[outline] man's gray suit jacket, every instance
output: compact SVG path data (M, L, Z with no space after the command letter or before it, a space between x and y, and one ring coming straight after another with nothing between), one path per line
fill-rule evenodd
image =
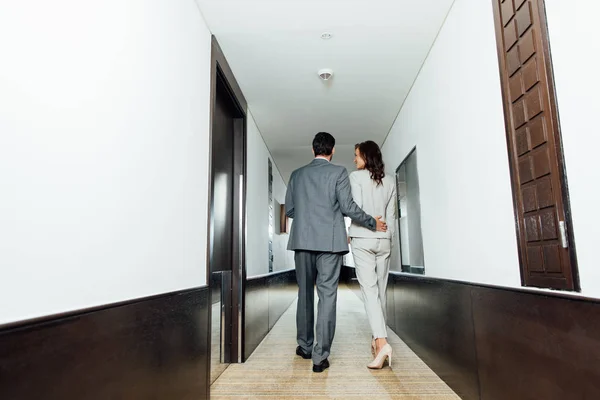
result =
M347 234L344 216L349 217L355 222L372 230L376 230L376 222L374 218L364 212L353 200L348 173L344 167L335 165L324 159L315 158L311 163L293 172L289 180L285 203L286 215L293 219L288 245L288 250L299 250L348 254Z

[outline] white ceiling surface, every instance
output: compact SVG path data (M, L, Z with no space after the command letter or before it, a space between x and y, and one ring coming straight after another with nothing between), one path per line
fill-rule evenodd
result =
M310 146L314 133L327 130L335 136L338 144L335 161L352 169L353 144L370 139L382 144L454 0L196 0L211 31L216 36L245 96L253 116L285 180L293 170L310 161L312 157ZM317 70L330 67L335 73L326 84L318 78ZM322 32L330 32L334 35L329 41L320 38Z

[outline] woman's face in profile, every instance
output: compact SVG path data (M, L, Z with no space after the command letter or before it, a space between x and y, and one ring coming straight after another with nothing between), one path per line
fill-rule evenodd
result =
M356 147L355 152L354 162L358 170L361 170L365 168L365 162L360 153L359 149L357 148Z

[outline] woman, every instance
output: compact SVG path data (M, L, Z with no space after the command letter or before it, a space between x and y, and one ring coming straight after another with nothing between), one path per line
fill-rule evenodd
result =
M393 178L385 175L382 157L379 146L374 141L366 141L355 146L355 157L354 161L358 170L350 174L352 193L355 201L367 214L382 216L382 220L386 221L388 226L388 232L374 232L353 223L349 229L352 251L355 263L356 273L362 292L365 308L373 335L372 350L375 358L367 367L374 369L382 368L387 358L391 368L392 347L387 343L386 304L386 289L387 285L393 233L395 225L396 195L395 183Z

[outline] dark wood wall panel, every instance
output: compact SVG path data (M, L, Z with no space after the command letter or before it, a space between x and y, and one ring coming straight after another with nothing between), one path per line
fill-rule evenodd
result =
M472 291L474 316L482 399L541 399L548 400L581 399L600 399L600 304L592 301L586 301L481 287L474 287Z
M297 289L295 270L275 275L268 281L268 291L269 297L268 301L269 307L269 331L271 330L279 319L297 297Z
M91 399L208 399L208 372L209 364L208 349L209 306L210 302L208 288L200 288L106 307L92 311L72 313L0 330L0 398L14 400L42 399L46 400Z
M253 352L262 341L269 331L269 298L268 277L262 277L255 279L248 279L246 283L245 306L245 324L244 347L244 356L246 360Z
M401 285L397 284L397 281L391 280L388 284L388 293L391 295L393 303L394 314L392 316L388 315L387 317L388 321L388 324L394 324L390 325L394 331L400 330L400 325L404 317L400 314L407 308L403 301L407 301L407 297L401 293Z
M462 399L475 399L479 398L476 353L473 344L475 340L472 321L470 291L468 287L454 286L445 282L392 275L390 281L393 296L395 317L395 331L415 353L435 371Z
M297 285L296 281L295 270L288 270L254 278L250 278L246 281L245 320L245 331L244 352L245 360L249 357L269 332L282 315L289 307L297 297Z
M456 392L465 399L502 400L511 399L519 400L600 399L600 300L543 292L537 293L520 289L502 288L391 273L387 301L393 300L394 316L388 316L388 321L398 335Z
M391 280L388 284L389 286L386 295L386 307L387 315L386 313L387 318L388 326L395 331L399 329L395 322L396 311L395 310L395 286Z

